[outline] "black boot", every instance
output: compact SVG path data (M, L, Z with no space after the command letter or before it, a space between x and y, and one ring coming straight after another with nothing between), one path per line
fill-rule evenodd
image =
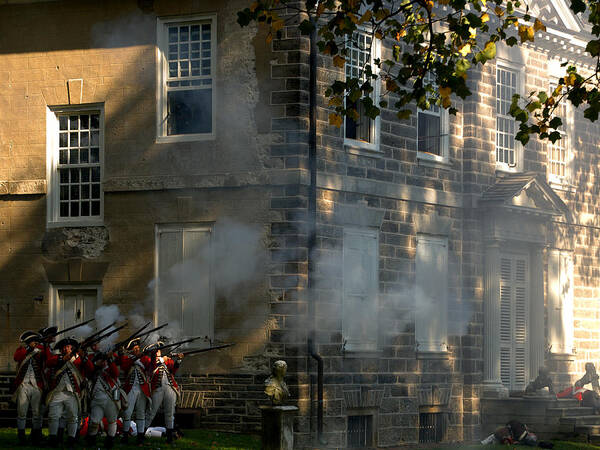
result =
M57 444L62 445L64 436L65 428L59 427L57 433L56 437L57 439Z
M138 432L137 437L137 444L142 446L145 438L145 434L142 432Z
M69 436L68 435L67 440L66 447L70 449L75 448L76 442L76 441L75 437Z
M128 440L129 434L126 432L124 432L121 438L121 445L128 445Z
M48 446L54 448L58 447L58 439L57 435L50 435L48 441Z
M112 436L106 436L105 440L104 441L104 447L107 449L112 449L114 445L114 439L116 439Z
M166 432L166 442L169 444L173 442L173 429L167 429Z
M94 446L95 446L97 435L98 434L93 435L89 434L87 434L86 439L86 444L93 447Z
M18 441L19 445L26 445L26 437L25 430L23 429L19 429L18 432Z
M40 429L32 429L30 434L31 440L32 445L37 447L41 445L42 437L42 430Z

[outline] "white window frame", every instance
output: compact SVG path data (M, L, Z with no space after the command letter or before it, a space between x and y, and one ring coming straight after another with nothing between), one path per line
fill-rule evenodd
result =
M562 125L558 130L562 137L566 136L566 139L562 139L556 142L565 145L565 176L553 174L551 168L551 160L550 155L554 146L549 140L547 143L547 174L549 183L554 187L560 189L570 188L572 184L572 176L573 148L572 143L575 135L574 131L574 115L573 106L565 97L562 101L565 108L564 114L558 113L563 121ZM557 78L551 80L550 85L550 93L554 90L558 84ZM549 132L555 131L552 128Z
M46 146L47 212L47 228L57 227L98 226L104 224L104 192L103 188L105 175L105 165L104 161L105 147L104 141L105 129L104 104L87 104L81 105L48 107L46 111ZM58 170L59 156L59 115L66 114L77 114L98 112L100 116L99 154L100 174L100 215L92 217L60 217L60 186Z
M432 311L424 311L420 313L415 303L415 340L416 350L419 354L436 353L444 353L448 351L448 263L449 254L448 241L448 236L431 235L419 233L417 236L417 246L415 260L415 302L419 301L416 295L420 285L429 283L433 278L437 279L442 278L442 284L446 286L442 290L443 297L435 309L435 316L442 319L438 329L438 340L429 341L421 338L424 335L430 336L429 330L431 326L427 319ZM425 245L431 245L442 246L447 250L442 255L444 259L441 266L445 269L445 273L438 274L424 273L420 267L421 265L419 249ZM426 264L423 269L427 268Z
M425 161L432 161L437 163L448 164L449 160L449 111L440 105L437 113L431 110L423 110L417 107L416 136L417 159ZM432 153L421 151L419 149L419 114L424 114L440 118L440 155L436 155ZM435 86L435 80L433 80L433 85Z
M348 138L346 136L346 116L344 119L343 133L344 141L344 145L346 149L352 152L368 151L369 152L381 152L380 147L380 127L381 115L378 115L373 122L372 128L373 142L366 142L361 140ZM381 50L381 41L371 34L369 30L360 27L355 33L367 34L372 36L371 55L370 63L374 74L379 74L379 70L373 63L375 59L380 58ZM380 76L373 82L373 91L371 95L375 104L377 104L380 97L381 83ZM354 45L353 41L347 39L346 44ZM345 76L345 66L344 68L344 78Z
M159 246L160 233L164 232L189 231L196 231L207 232L211 234L211 239L213 239L214 228L213 224L191 223L165 223L161 224L155 224L154 268L154 276L156 281L154 284L154 303L153 320L156 326L165 321L159 317L160 308L159 305L159 287L160 283L159 272ZM209 286L210 295L209 304L209 329L207 335L211 342L214 338L215 318L215 292L212 274L209 278L210 285ZM203 345L209 345L205 341L204 343L193 344L199 347ZM210 271L214 270L211 264ZM212 254L210 260L213 261Z
M515 72L517 85L516 94L519 94L523 99L525 91L525 80L524 66L518 63L501 58L497 58L496 68L495 69L496 73L494 77L494 105L495 113L494 118L495 122L494 143L494 158L496 162L496 170L505 172L516 173L523 171L524 159L524 148L522 144L515 139L515 164L512 166L507 163L497 161L497 137L498 129L497 120L499 115L497 109L497 101L498 97L497 88L497 73L498 69ZM510 116L502 116L514 120L515 126L515 136L518 130L518 125L515 119Z
M364 227L344 227L344 240L342 260L343 285L342 290L342 332L344 340L344 352L374 352L379 350L379 342L378 335L370 336L371 340L375 343L371 345L366 344L362 338L360 344L346 339L348 329L350 325L345 323L344 318L344 309L347 304L346 295L346 286L345 261L347 249L347 242L354 236L361 236L375 241L375 254L373 263L370 267L374 281L373 292L375 305L372 305L374 311L378 311L378 307L379 297L378 293L379 289L378 283L379 265L379 233L377 229ZM378 326L374 327L377 331ZM378 317L374 320L378 321Z
M71 284L67 285L59 284L49 284L48 296L49 300L49 317L48 321L50 326L58 326L59 317L61 312L60 309L60 304L59 291L69 290L74 291L95 290L97 294L96 309L102 306L103 291L102 285L94 284Z
M157 45L156 49L157 69L157 83L156 132L157 134L156 141L158 143L183 142L213 140L216 138L216 129L217 75L217 14L208 14L206 15L180 16L157 19ZM190 22L200 22L198 21L211 22L211 59L212 81L212 124L210 133L180 134L182 135L167 135L167 91L168 63L166 53L166 49L168 49L168 28L169 24L178 24Z

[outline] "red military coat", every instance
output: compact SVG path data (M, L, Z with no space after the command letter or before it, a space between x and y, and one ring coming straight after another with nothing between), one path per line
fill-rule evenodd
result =
M172 359L167 357L162 357L162 362L156 362L157 357L152 361L151 372L151 387L153 391L161 387L162 375L162 371L166 372L168 381L171 386L178 394L180 390L178 385L175 380L174 375L179 367L179 364Z
M124 383L124 389L126 393L130 392L133 386L136 376L139 376L140 388L146 397L151 398L151 389L146 372L150 371L152 367L151 358L145 355L138 359L129 355L120 355L119 362L121 369L125 374Z
M44 367L47 356L51 353L44 346L39 345L32 351L28 351L27 347L22 346L17 349L14 354L14 359L18 364L16 375L13 386L15 391L22 383L27 372L29 365L32 365L37 385L40 390L44 390L46 383L44 372Z
M94 367L89 358L85 358L85 362L79 355L73 355L70 360L66 361L63 360L63 355L57 354L53 354L47 359L46 364L50 369L52 374L49 381L49 387L51 391L49 397L50 398L54 390L57 386L62 376L66 373L68 376L77 396L81 396L81 385L83 378L93 373Z

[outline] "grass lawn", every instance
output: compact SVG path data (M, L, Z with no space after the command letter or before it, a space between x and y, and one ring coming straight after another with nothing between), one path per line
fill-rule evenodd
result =
M513 445L487 445L485 446L477 444L467 445L457 445L453 446L447 446L429 447L430 449L441 450L507 450L534 449L540 447L532 447ZM578 442L551 441L554 443L554 450L596 450L600 449L600 446Z
M167 446L165 438L157 439L146 439L144 447L138 447L135 443L135 439L130 439L130 445L125 446L121 445L118 439L114 448L125 449L137 449L141 448L150 449L163 449L167 448L188 449L234 450L235 449L261 449L260 437L252 435L248 435L200 430L184 430L185 437L181 439L176 440L172 446ZM0 449L37 449L38 447L27 446L21 447L17 445L17 438L16 429L12 428L2 428L0 431ZM85 440L79 440L77 448L82 449L91 447L85 445ZM99 437L97 444L94 448L102 448L102 438ZM47 430L44 430L44 434L47 435Z

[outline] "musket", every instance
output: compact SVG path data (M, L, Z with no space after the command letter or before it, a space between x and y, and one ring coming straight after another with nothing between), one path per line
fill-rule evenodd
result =
M149 326L152 322L150 321L136 331L125 339L117 343L114 347L117 348L122 346L128 342L136 337L138 337L139 332L140 333Z
M196 337L181 341L170 344L160 346L155 349L152 349L152 351L156 351L177 346L180 346L187 343L192 342L199 339L203 337L204 336L200 336Z
M159 330L169 325L166 323L157 327L147 331L136 336L134 337L139 338L143 336L146 336Z
M219 349L230 347L236 345L235 343L229 343L231 344L226 344L218 346L206 348L204 349L193 350L185 352L182 352L183 355L189 355L206 352L214 350Z
M104 339L117 332L124 328L129 324L127 323L126 323L121 326L114 329L102 335L95 338L92 342L92 344L99 342Z
M55 337L58 335L86 325L91 322L95 320L94 318L91 319L76 325L60 330L55 333L52 334L45 337L46 339L49 338Z
M81 345L82 347L86 346L91 345L90 343L94 341L97 336L99 336L110 328L114 326L117 322L116 321L99 331L87 337L82 341Z

